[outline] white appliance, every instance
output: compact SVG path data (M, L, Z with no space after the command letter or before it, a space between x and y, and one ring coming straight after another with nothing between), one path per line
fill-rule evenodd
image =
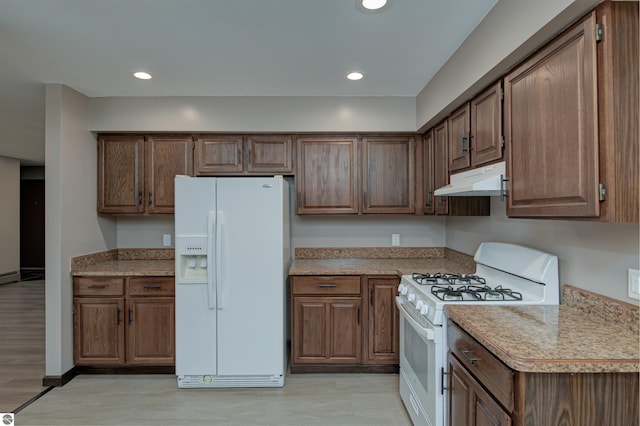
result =
M506 180L506 161L496 163L451 175L450 178L450 184L435 190L434 195L439 196L504 196L506 188L505 184Z
M447 424L447 406L448 402L446 360L448 348L446 340L446 321L443 310L447 303L466 304L559 304L559 292L558 260L556 256L526 247L503 243L485 242L480 245L474 256L477 266L474 274L463 275L438 273L432 274L415 274L402 276L396 300L400 313L400 394L414 425L441 426Z
M175 180L176 308L176 373L179 388L226 387L283 387L286 368L285 331L285 278L290 263L289 224L289 186L281 176L273 177L199 178L177 176Z

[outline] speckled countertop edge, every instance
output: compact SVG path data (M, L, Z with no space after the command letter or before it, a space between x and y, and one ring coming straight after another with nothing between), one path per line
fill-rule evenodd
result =
M295 250L296 257L289 270L289 275L403 275L415 272L423 273L432 272L469 273L475 271L475 264L473 257L456 251L444 248L414 248L384 247L382 248L299 248Z
M174 249L115 249L72 258L71 261L71 276L175 276Z
M605 323L599 318L586 314L576 306L559 305L549 306L494 306L456 305L448 304L445 311L449 317L507 365L515 370L525 372L560 373L582 373L623 372L636 373L640 371L640 337L628 329L625 324Z

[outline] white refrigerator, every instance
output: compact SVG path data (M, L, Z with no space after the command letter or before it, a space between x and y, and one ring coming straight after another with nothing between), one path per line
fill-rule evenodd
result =
M243 177L215 178L176 176L175 181L176 345L176 373L179 388L228 387L283 387L286 368L285 313L285 282L290 261L289 215L289 184L281 177Z

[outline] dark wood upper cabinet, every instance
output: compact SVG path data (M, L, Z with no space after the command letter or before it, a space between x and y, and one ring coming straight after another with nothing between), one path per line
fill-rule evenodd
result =
M297 214L356 214L360 212L358 168L358 139L354 136L304 136L297 138L297 174L296 179L297 201Z
M174 177L179 174L192 175L192 150L193 144L191 136L153 136L145 137L141 135L100 135L98 142L98 213L123 215L136 214L172 214L174 210Z
M363 194L363 213L415 213L415 138L407 136L382 136L380 137L363 137L362 141L363 147L362 163L364 193Z
M422 166L423 180L422 184L423 200L423 204L422 208L424 214L435 214L435 205L436 203L434 195L435 186L434 179L434 130L430 129L425 134L423 138L422 153Z
M259 173L263 172L268 173L293 174L293 137L288 135L252 135L246 137L246 171L252 173Z
M238 136L218 135L207 135L205 136L199 136L196 141L194 157L196 175L202 176L235 173L241 173L243 170L243 137L239 135Z
M595 217L599 216L598 185L598 122L596 58L596 17L594 12L555 39L511 72L505 78L505 135L508 151L507 172L509 179L509 192L507 204L507 215L517 217L556 217L561 216L584 217Z
M452 113L449 117L449 173L457 172L465 169L500 160L503 156L502 135L502 88L501 81L499 81Z
M506 214L513 217L533 217L590 218L613 222L638 222L639 215L640 180L638 158L639 154L638 85L639 66L638 17L637 2L618 2L606 1L576 24L550 42L505 77L505 135L508 153L507 171L510 179Z
M448 184L448 146L449 142L448 135L448 121L444 120L433 128L433 156L434 160L433 165L434 180L435 190ZM448 197L444 196L435 197L435 204L434 209L436 214L444 215L448 214Z
M172 214L174 210L174 179L176 175L193 175L193 142L191 137L179 136L175 137L167 136L148 136L145 145L146 164L145 183L146 194L145 199L147 204L146 209L148 213L157 213Z
M470 103L471 135L470 145L471 165L474 167L499 160L503 158L502 106L502 81L500 80L479 95L472 99Z
M470 129L470 105L468 102L450 115L448 119L448 159L449 157L448 169L449 173L469 167L471 165L470 156L470 142L471 138Z
M140 135L100 135L98 142L98 212L108 214L135 214L144 212L143 196L144 190L144 137Z
M194 159L196 176L233 175L251 174L256 175L293 174L293 137L289 135L201 135L197 137Z

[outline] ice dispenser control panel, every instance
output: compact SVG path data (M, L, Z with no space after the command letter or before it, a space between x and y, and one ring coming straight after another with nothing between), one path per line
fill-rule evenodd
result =
M207 282L207 236L176 236L176 244L178 264L177 267L178 277L177 282L182 283L198 283Z

